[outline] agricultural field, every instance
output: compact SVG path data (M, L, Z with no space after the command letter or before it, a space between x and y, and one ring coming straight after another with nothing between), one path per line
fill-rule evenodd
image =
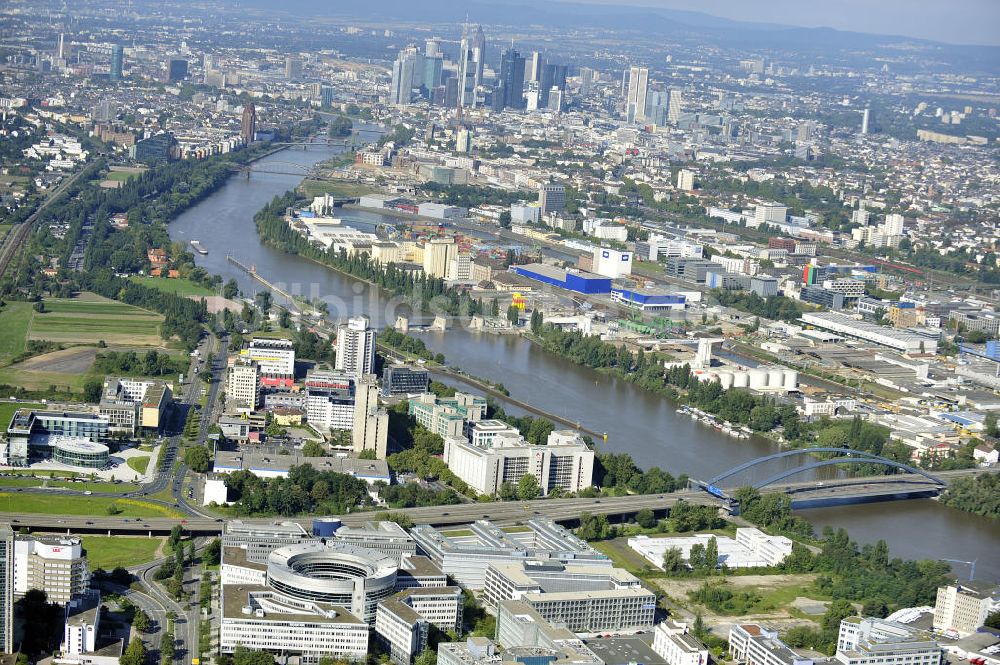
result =
M161 315L129 305L87 294L81 297L70 299L53 299L44 301L45 311L40 313L32 311L27 338L69 344L94 344L102 340L110 345L116 344L134 346L159 346L163 344L159 334L160 325L163 319Z
M27 335L33 312L31 303L23 302L7 302L5 306L0 309L0 365L6 364L15 357L24 352Z
M163 292L171 293L185 297L196 296L210 296L217 295L215 291L186 279L169 279L157 277L145 276L134 276L129 278L130 280L145 286L156 289Z

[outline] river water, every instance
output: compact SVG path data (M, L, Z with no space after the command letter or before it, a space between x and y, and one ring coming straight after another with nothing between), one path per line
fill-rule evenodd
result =
M577 366L518 337L488 334L455 327L447 332L421 333L421 337L430 348L445 354L449 363L475 375L503 383L514 397L609 435L602 449L627 452L643 467L657 465L673 473L706 479L745 461L776 451L776 445L765 439L736 440L676 413L675 406L620 379ZM407 309L368 285L305 260L266 247L258 241L251 217L274 197L296 186L301 176L255 173L248 179L235 175L225 186L171 223L169 232L174 241L198 240L210 253L196 256L196 262L211 273L236 279L244 293L256 293L262 286L224 258L227 254L255 267L260 275L291 293L325 300L334 319L365 313L379 326L390 324ZM1000 579L1000 522L951 510L927 499L809 509L800 513L819 527L829 524L848 528L853 538L863 543L885 538L896 557L977 560L976 579ZM303 150L286 150L257 162L283 171L281 162L310 165L336 154L324 146ZM343 211L344 223L367 229L380 222L393 223L397 220L369 212ZM796 464L793 460L782 460L743 479L759 479ZM956 573L967 576L967 565L955 564Z

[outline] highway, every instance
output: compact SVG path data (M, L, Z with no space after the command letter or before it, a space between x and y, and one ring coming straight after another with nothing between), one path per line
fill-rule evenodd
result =
M575 522L583 512L606 514L610 516L627 516L645 508L663 512L681 499L694 504L724 507L725 502L701 490L685 490L672 493L593 498L548 499L409 508L393 510L406 515L416 523L437 526L457 526L485 518L498 523L519 522L536 517L545 517L562 522ZM10 522L15 529L26 528L32 531L134 535L166 535L178 523L190 534L200 536L218 535L223 529L225 520L195 516L180 519L163 517L139 518L64 516L45 514L0 513L0 522ZM941 487L922 477L900 474L862 478L847 478L818 482L786 483L760 490L765 493L776 492L788 493L794 502L846 501L936 494ZM358 525L372 519L376 512L367 510L341 515L345 524ZM968 469L939 473L942 480L990 471L983 469ZM312 517L293 519L310 529ZM252 523L267 523L279 518L243 520Z

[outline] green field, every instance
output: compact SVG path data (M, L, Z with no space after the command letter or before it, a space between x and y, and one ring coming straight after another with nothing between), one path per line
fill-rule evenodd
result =
M63 497L46 494L17 494L2 491L0 495L0 511L11 513L30 513L86 516L90 515L104 517L108 516L108 507L114 503L120 511L114 517L172 517L179 518L183 516L179 511L168 507L133 499L84 496Z
M335 197L354 198L373 193L375 189L369 185L344 181L338 181L316 180L306 179L299 186L300 190L307 196L320 196L328 193Z
M163 317L150 311L115 301L105 300L53 299L44 301L45 313L32 312L27 338L69 343L90 344L104 341L109 344L125 344L133 346L157 346L162 344L159 334L159 328Z
M0 403L0 429L5 431L15 411L21 408L40 408L44 405L35 403L14 403L5 401Z
M33 312L31 303L23 302L8 302L0 311L0 364L8 363L11 359L24 352L27 335Z
M53 480L46 478L39 478L28 476L14 478L4 477L0 478L0 491L6 488L46 487L53 488L63 488L81 491L128 493L138 489L138 485L133 483L118 483L102 481L88 481L80 482L68 480ZM46 475L45 471L38 471L42 475Z
M134 276L129 278L130 280L147 287L154 288L163 292L171 293L183 296L209 296L218 295L215 291L185 279L169 279L157 277L145 276Z
M85 548L90 569L95 570L99 568L109 571L117 567L127 567L139 565L152 561L157 558L156 553L164 539L160 538L89 536L83 536L83 547Z
M132 457L127 460L128 466L139 473L144 474L149 464L150 458L149 456L143 456L141 457Z
M114 181L120 181L124 182L139 174L122 171L110 171L104 178L105 180Z

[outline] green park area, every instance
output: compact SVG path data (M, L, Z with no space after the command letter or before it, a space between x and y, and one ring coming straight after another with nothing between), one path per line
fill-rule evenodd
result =
M309 197L320 196L327 194L337 198L357 198L374 192L375 188L367 184L344 181L338 181L306 179L299 186L300 192Z
M0 491L9 488L33 488L37 487L70 489L80 491L125 493L132 492L139 488L135 483L85 480L79 477L75 480L60 477L54 478L45 477L50 472L42 471L37 471L38 477L25 474L20 474L15 477L0 477Z
M149 464L150 458L149 456L141 456L139 457L132 457L127 460L128 466L139 473L144 474Z
M218 295L218 293L208 288L189 280L176 278L176 279L148 276L134 276L129 278L130 280L147 287L153 288L163 292L170 293L185 297L196 296L209 296Z
M139 565L152 561L157 558L157 552L163 542L163 538L108 536L83 536L83 546L86 550L88 562L92 571L99 568L110 571L117 567L127 567Z
M134 499L88 496L61 496L49 494L20 493L0 492L0 511L10 513L29 513L57 515L133 517L137 518L150 517L167 517L180 518L183 514L170 507Z

